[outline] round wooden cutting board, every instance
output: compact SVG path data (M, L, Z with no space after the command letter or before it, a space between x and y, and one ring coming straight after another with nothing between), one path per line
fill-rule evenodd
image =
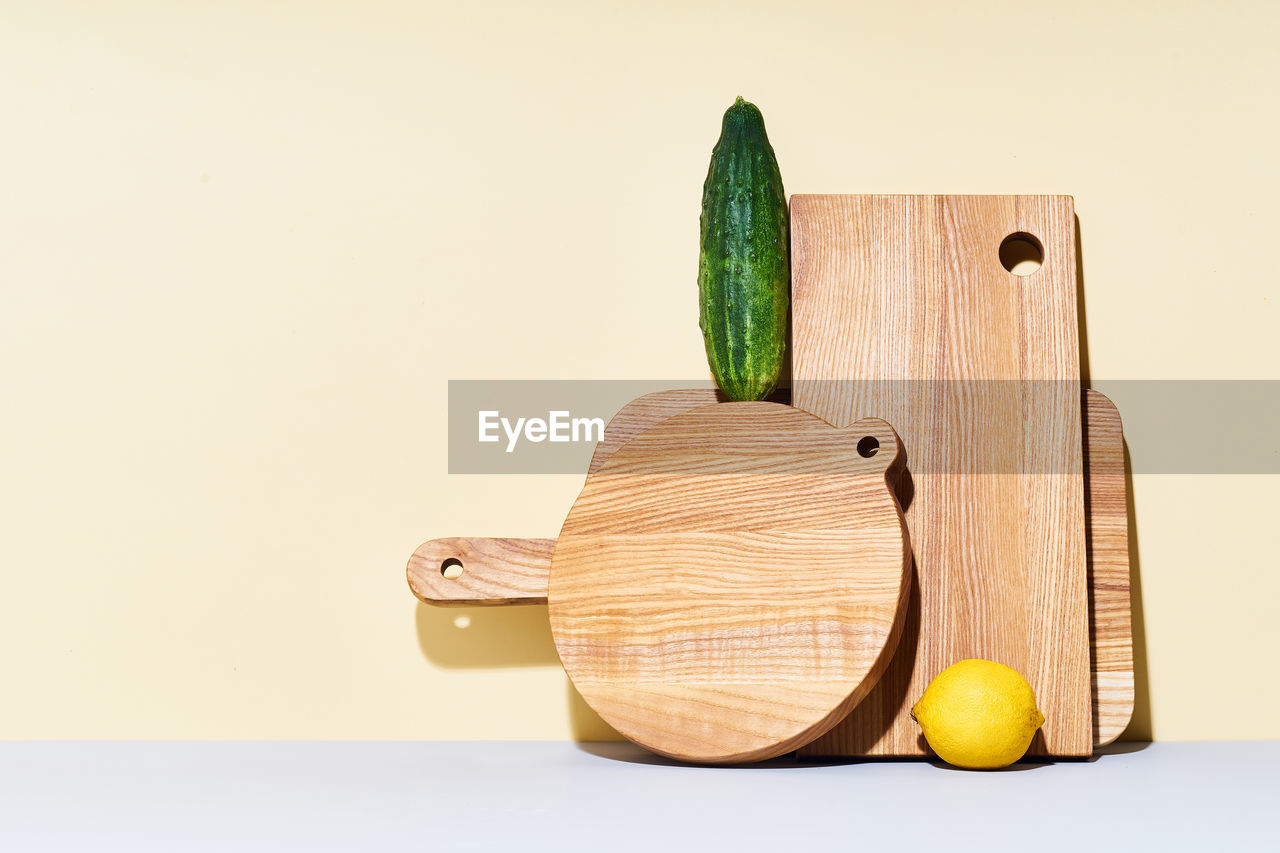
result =
M553 553L547 597L552 631L565 670L588 704L621 733L652 751L682 760L719 763L761 760L793 751L832 728L869 690L887 665L901 632L910 578L910 550L903 518L890 486L902 463L898 437L885 421L867 418L840 430L798 409L774 403L726 403L702 407L671 417L628 442L590 477L566 519Z

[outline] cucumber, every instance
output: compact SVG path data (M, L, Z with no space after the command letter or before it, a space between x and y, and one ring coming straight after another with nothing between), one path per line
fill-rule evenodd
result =
M788 210L780 172L758 107L739 98L724 114L720 137L714 149L703 190L699 272L700 320L708 361L717 384L730 400L764 400L776 387L784 363L786 326L789 301Z

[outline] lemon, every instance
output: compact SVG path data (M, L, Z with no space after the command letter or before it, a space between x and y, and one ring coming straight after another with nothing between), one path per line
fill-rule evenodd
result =
M978 659L967 659L952 665L934 678L912 710L912 716L917 720L930 747L947 763L968 769L992 769L1006 766L1024 756L1036 731L1045 721L1037 707L1033 689L1018 671L999 663Z

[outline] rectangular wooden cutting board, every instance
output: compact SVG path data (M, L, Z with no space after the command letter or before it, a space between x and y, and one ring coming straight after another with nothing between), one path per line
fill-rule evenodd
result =
M1093 747L1079 351L1077 333L1075 229L1072 199L1066 196L932 196L798 195L792 197L793 404L841 427L869 414L887 419L902 437L911 479L900 490L913 545L916 583L903 639L886 674L846 720L801 754L910 756L927 754L909 708L938 671L971 656L1000 661L1025 674L1047 719L1032 745L1032 754L1088 756ZM1030 275L1014 275L1001 264L1000 247L1007 237L1022 234L1043 248L1043 264Z

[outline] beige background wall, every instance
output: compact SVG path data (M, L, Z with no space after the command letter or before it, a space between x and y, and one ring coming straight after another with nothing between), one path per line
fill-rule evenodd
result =
M448 477L443 412L448 378L707 378L696 318L696 233L701 184L722 111L739 93L763 107L789 192L1068 192L1075 196L1082 232L1089 351L1094 378L1280 378L1274 244L1280 228L1279 7L1269 3L551 3L0 3L0 520L0 738L563 738L607 733L566 687L540 609L461 613L416 607L402 580L405 558L421 540L442 535L555 535L579 477ZM1164 739L1279 737L1273 659L1280 642L1274 520L1280 501L1277 477L1136 477L1145 700L1132 733Z

